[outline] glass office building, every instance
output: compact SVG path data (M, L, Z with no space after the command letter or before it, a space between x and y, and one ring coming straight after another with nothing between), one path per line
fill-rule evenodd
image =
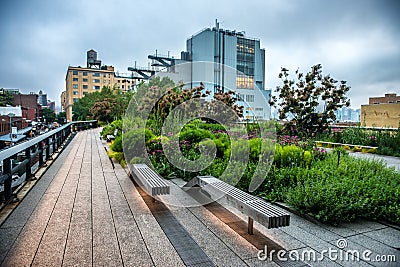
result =
M231 90L235 91L242 101L237 104L245 106L244 115L245 119L270 120L270 106L268 102L271 92L270 90L265 90L265 50L260 47L260 40L246 37L244 32L239 32L220 29L217 21L216 26L212 28L207 28L194 35L187 39L186 52L182 52L182 60L192 62L214 62L205 66L201 64L193 64L191 75L192 87L201 81L208 81L207 88L214 92Z

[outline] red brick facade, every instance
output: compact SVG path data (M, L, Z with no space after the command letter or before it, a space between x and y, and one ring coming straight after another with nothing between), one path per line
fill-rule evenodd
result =
M385 94L385 96L383 97L373 97L369 98L369 103L370 105L374 104L391 103L400 103L400 96L398 96L395 94Z
M38 95L34 94L16 94L18 95L14 95L14 99L13 102L14 106L21 106L24 113L25 110L26 119L31 120L36 120L36 118L41 116L41 105L38 104Z

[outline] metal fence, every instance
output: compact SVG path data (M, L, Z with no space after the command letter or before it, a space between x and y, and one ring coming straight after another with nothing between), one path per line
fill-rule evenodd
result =
M0 176L0 184L1 188L0 193L1 201L7 204L8 203L13 200L14 191L22 184L34 178L33 171L33 167L35 164L39 168L45 164L47 160L51 159L51 155L55 153L63 144L73 131L78 131L97 127L97 121L93 120L94 121L80 121L72 122L48 132L44 134L24 142L8 148L0 152L0 161L2 164L2 170ZM13 183L13 177L15 181Z

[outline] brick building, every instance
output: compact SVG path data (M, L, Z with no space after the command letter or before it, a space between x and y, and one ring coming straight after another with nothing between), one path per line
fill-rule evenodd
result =
M23 111L23 116L28 120L35 120L39 117L41 116L41 106L38 102L38 95L36 94L15 94L13 102L14 106L21 106Z
M400 103L400 95L398 96L395 94L391 93L389 94L385 94L385 96L383 97L370 97L369 99L369 103L370 105L375 104L392 103Z

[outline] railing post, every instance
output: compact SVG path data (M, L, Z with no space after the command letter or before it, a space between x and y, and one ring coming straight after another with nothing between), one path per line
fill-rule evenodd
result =
M3 160L3 174L7 175L7 177L4 181L4 195L5 203L8 203L12 196L12 171L11 158L8 158Z
M38 152L39 160L39 166L42 166L44 162L43 161L43 141L40 141L38 144L39 154Z
M50 139L49 137L45 139L46 141L46 161L50 159L50 142L49 144Z
M53 149L52 153L55 153L57 147L56 146L57 141L55 140L57 140L56 135L57 137L57 133L53 135L52 138L52 143Z
M64 140L63 136L64 134L64 130L63 130L58 134L57 143L57 149L60 148L61 145L63 140Z
M26 168L25 170L26 180L30 180L32 177L31 167L31 163L32 159L31 158L31 147L25 149L25 158L29 160L28 161L25 167Z

